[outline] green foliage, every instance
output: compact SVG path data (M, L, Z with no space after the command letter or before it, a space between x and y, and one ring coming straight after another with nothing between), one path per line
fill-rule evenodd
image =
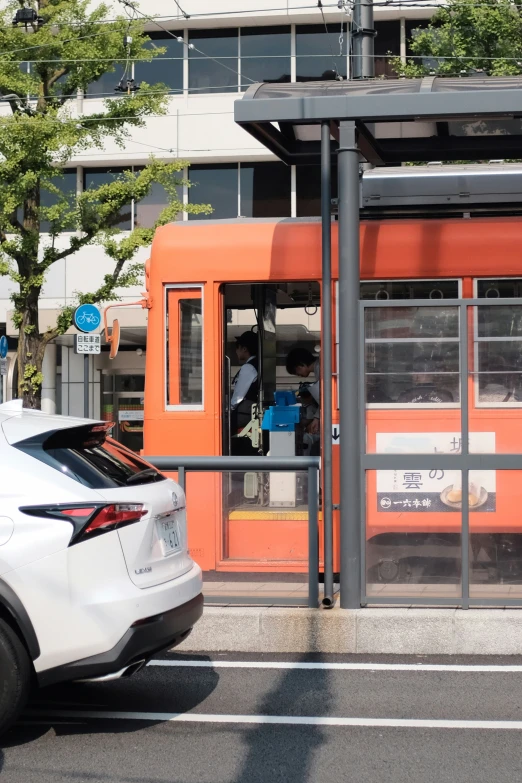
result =
M0 274L9 276L20 289L13 294L15 324L37 350L40 362L43 352L39 348L70 327L73 307L64 308L55 328L41 335L38 325L38 301L48 267L91 244L103 245L112 267L97 290L77 295L78 302L102 303L118 298L118 289L138 283L142 268L131 261L139 248L150 245L155 227L171 220L183 210L195 213L211 213L210 205L182 205L177 190L184 182L180 173L188 163L177 160L165 164L153 159L141 172L126 171L111 183L89 188L80 194L64 192L62 168L79 153L103 148L108 140L123 148L133 128L143 127L148 116L165 114L169 106L166 85L142 85L138 92L124 93L104 101L103 110L95 114L79 114L76 96L104 74L123 64L124 71L131 61L149 61L165 51L160 47L150 47L141 22L123 16L114 21L114 9L102 4L95 7L87 0L29 0L43 21L27 28L12 26L12 19L21 2L7 2L0 14L0 104L11 111L0 113ZM152 229L139 228L123 233L117 227L121 209L147 196L154 183L161 183L168 194L168 204ZM40 368L27 362L28 353L19 349L20 375L36 391ZM124 35L133 37L129 46L124 44ZM29 73L25 63L31 61Z
M415 30L410 43L412 55L405 64L398 58L393 58L393 67L398 75L410 78L434 74L446 76L467 76L476 71L495 76L508 76L522 73L522 18L520 6L508 0L447 0L447 4L439 9L430 21L428 27Z

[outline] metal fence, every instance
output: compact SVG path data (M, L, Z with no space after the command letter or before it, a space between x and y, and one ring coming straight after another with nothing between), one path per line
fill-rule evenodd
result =
M319 471L320 459L316 457L254 457L220 456L148 456L144 458L161 471L178 471L178 482L185 492L186 486L186 473L190 471L199 472L250 471L259 472L282 471L307 471L308 477L308 607L316 609L319 605L319 550L318 539Z

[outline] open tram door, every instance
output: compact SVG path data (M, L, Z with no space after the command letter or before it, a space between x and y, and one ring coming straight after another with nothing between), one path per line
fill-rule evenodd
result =
M320 287L317 281L226 284L221 287L222 319L222 454L297 456L307 453L306 418L310 411L301 402L300 391L305 395L308 380L289 374L286 369L286 358L291 350L301 346L318 360L320 341ZM222 486L223 516L222 558L225 563L246 562L272 570L305 571L307 564L307 477L298 473L250 472L225 473ZM245 357L235 348L246 332L256 337L247 340L257 352L254 362L257 370L255 393L251 390L242 410L248 409L250 416L238 420L234 392ZM262 426L268 410L274 406L276 392L287 392L283 397L291 408L295 426L287 438L278 440Z

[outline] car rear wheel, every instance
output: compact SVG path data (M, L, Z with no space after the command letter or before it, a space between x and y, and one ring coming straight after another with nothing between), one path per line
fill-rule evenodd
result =
M28 653L16 633L4 620L0 619L0 735L6 731L14 722L25 705L29 693L31 678L31 668Z

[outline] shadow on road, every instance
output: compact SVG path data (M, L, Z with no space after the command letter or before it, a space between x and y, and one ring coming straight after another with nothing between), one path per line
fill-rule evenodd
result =
M313 765L316 752L326 740L325 730L321 726L305 725L261 725L244 729L244 741L248 749L243 765L233 783L304 783L315 780ZM329 670L316 669L312 671L300 670L281 670L281 674L273 688L264 697L253 712L260 715L305 716L320 717L330 715L332 696ZM317 650L312 622L310 629L309 651ZM314 661L321 663L325 658L320 654L314 656ZM303 654L299 661L310 661L310 654ZM296 683L303 686L296 689Z

